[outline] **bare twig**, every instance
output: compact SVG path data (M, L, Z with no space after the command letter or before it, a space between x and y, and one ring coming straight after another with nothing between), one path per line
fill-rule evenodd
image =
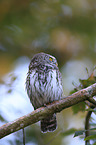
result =
M89 126L90 128L89 122L92 112L93 111L88 111L87 116L86 114L85 125L85 130L87 130L85 133L85 137L89 136ZM85 144L86 145L90 144L90 142L91 141L87 140L86 139Z
M92 98L88 98L88 101L94 105L96 108L96 101Z
M63 99L58 101L54 101L54 102L48 105L46 106L48 107L42 107L38 109L37 109L31 113L28 114L15 120L15 121L7 123L0 127L0 138L6 137L5 136L17 131L26 127L29 125L33 124L44 118L50 114L56 113L62 111L62 110L78 103L86 100L91 96L91 97L96 95L96 83L90 86L85 89L83 89L67 97L63 98Z
M89 132L90 127L90 123L89 122L91 117L92 111L88 111L86 116L85 123L85 128L86 132L85 133L85 137L88 137L90 134L90 130ZM88 104L89 107L93 109L96 107L96 102L93 98L89 98L88 101L90 101ZM85 143L85 145L89 145L90 144L90 140L86 140Z
M23 127L22 131L23 129L23 145L25 145L25 131Z

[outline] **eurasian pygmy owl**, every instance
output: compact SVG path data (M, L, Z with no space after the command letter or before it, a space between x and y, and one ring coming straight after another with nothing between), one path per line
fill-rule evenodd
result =
M56 100L60 100L63 94L63 90L62 83L61 73L59 71L57 62L56 58L48 54L44 53L37 53L32 59L29 66L28 77L27 75L26 83L27 93L34 108L35 109L36 109L42 106L46 106L44 105L52 102ZM49 115L49 116L41 120L41 131L44 132L49 132L54 131L57 127L56 114L54 113L53 115Z

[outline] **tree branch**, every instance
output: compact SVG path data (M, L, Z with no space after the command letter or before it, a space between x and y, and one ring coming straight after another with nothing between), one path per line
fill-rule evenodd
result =
M86 114L85 125L85 130L87 130L85 133L85 137L88 137L90 132L89 131L90 126L89 122L92 112L93 111L88 111L87 116ZM87 140L86 139L85 144L86 145L90 144L90 142L91 141Z
M89 136L90 134L90 129L89 131L90 127L90 123L89 123L92 113L92 111L88 111L86 116L85 123L85 131L86 129L85 134L85 138ZM92 98L88 98L88 101L91 101L87 103L89 104L87 105L92 109L94 109L96 106L96 101ZM90 144L90 140L86 140L85 143L85 145L89 145Z
M0 127L0 138L6 137L5 136L17 131L23 128L28 126L29 125L33 124L46 117L50 114L56 113L61 111L66 108L71 107L71 106L83 101L87 100L90 97L92 97L96 95L96 83L92 85L73 94L64 98L63 99L58 101L54 101L54 102L48 105L46 106L48 107L42 107L24 116L19 118L12 122L7 123Z

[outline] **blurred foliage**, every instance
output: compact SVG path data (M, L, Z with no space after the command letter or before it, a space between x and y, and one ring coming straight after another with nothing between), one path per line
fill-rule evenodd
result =
M72 107L73 113L76 114L80 111L83 111L84 112L86 107L84 102L82 102L73 106Z
M95 73L96 68L94 68L92 73L88 78L83 80L84 79L79 79L80 83L80 85L74 88L75 89L71 91L70 94L74 93L81 89L83 89L95 83L96 83L96 77L94 71ZM85 111L86 107L86 106L85 102L82 102L73 106L72 107L73 113L75 114L79 112L80 111ZM86 68L87 72L88 74L88 71Z
M7 122L0 114L0 121L4 122L8 123Z
M12 85L18 77L13 74L10 76L8 81L3 81L3 76L12 70L13 66L12 65L15 60L22 56L32 57L35 53L42 52L42 51L53 55L57 58L60 68L68 61L73 59L79 60L86 59L91 60L93 65L96 64L96 0L91 0L93 1L87 0L58 0L37 0L39 1L33 0L18 0L20 1L12 0L0 0L0 83L7 85L7 93L11 94L12 90ZM44 144L51 140L55 136L57 132L52 135L48 134L42 135L38 130L38 125L36 125L29 130L31 131L26 130L27 143L32 142L35 144ZM96 82L96 77L93 73L86 79L79 79L81 85L72 90L70 94L78 90L86 87ZM65 134L61 133L49 144L67 144L63 139ZM85 110L85 103L81 103L72 107L73 111L75 114L81 111ZM17 138L15 142L17 144L21 144L20 139L16 133ZM0 120L5 121L1 114ZM68 132L69 134L73 133L72 130ZM67 112L67 115L63 114L64 117L67 116L69 117ZM13 143L10 139L10 144L14 144ZM68 123L67 119L64 121ZM65 126L62 128L66 128L66 124Z
M87 80L83 80L79 79L79 80L81 84L81 88L85 88L95 83L96 83L96 76L94 76L94 71L89 77Z
M58 0L52 0L54 1L46 0L39 1L33 0L32 1L20 0L19 2L15 0L1 0L0 3L0 53L1 61L0 66L2 67L7 64L7 70L4 66L4 69L0 71L1 74L6 73L6 71L8 71L8 66L10 70L10 68L9 64L15 59L21 56L25 55L30 56L35 53L38 52L42 51L50 53L55 55L58 59L61 65L62 64L68 60L73 57L81 57L79 56L86 57L84 56L91 58L95 61L96 51L96 13L95 15L96 10L95 8L96 2L95 0L89 1L91 0L79 0L78 2L75 0L69 1L71 0L64 0L66 1Z
M74 88L74 90L70 91L72 92L70 93L75 92L79 89L77 88L81 89L80 88L82 89L87 87L95 83L96 83L96 77L94 71L96 70L96 66L93 70L92 74L88 77L89 78L85 80L79 79L80 83L79 87ZM94 109L90 108L92 106L91 102L90 104L89 102L89 107L87 110L86 108L86 104L83 102L80 103L73 106L72 107L73 113L75 114L79 112L80 111L90 111L94 112L95 116L96 114L96 109L94 106ZM86 137L85 137L84 141L88 140L92 140L94 142L93 145L96 143L95 140L96 142L96 128L92 127L93 124L96 126L96 123L93 123L92 124L92 119L90 119L90 124L89 122L91 129L87 130L90 131L90 135ZM74 137L76 137L80 135L85 135L83 134L87 131L85 130L77 130L79 131L75 131ZM88 74L88 69L86 69L87 71Z

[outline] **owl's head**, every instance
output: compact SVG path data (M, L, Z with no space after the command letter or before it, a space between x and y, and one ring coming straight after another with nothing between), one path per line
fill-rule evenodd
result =
M30 65L35 67L36 66L42 64L40 65L53 66L55 68L57 68L58 64L56 58L54 56L44 53L39 53L35 55L34 56L31 61Z

